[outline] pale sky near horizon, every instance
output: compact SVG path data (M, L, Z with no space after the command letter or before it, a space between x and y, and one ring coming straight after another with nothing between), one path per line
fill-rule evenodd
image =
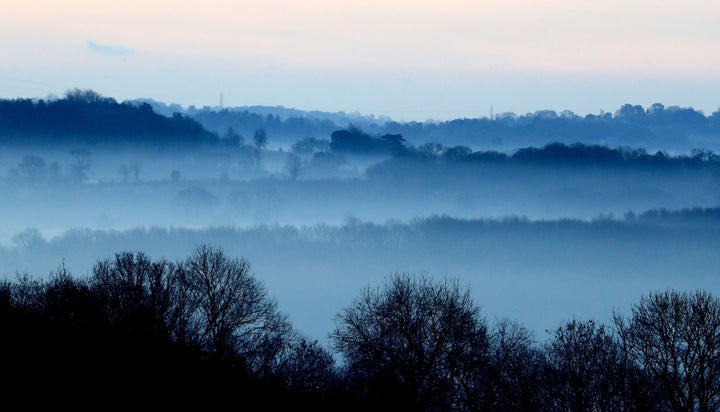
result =
M89 88L120 101L144 97L185 106L218 106L222 94L224 106L277 105L306 110L359 112L403 120L443 120L462 117L477 117L506 112L521 114L538 110L571 110L580 115L618 110L623 103L692 107L709 114L720 109L720 2L713 0L658 1L516 0L510 1L308 0L302 1L258 0L233 1L133 0L116 1L96 0L0 0L0 98L60 96L69 88Z

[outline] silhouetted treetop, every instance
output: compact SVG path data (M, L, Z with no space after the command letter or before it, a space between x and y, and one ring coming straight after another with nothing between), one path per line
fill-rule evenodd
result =
M330 149L334 152L339 153L379 154L386 154L395 152L403 147L405 140L400 134L388 134L378 137L373 137L358 127L351 125L348 128L334 131L331 135Z

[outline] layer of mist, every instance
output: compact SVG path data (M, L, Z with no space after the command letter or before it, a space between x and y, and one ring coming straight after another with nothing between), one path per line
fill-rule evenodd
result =
M582 118L566 113L461 120L439 124L364 123L364 131L346 117L321 120L320 114L304 122L292 120L297 113L288 110L284 119L270 113L194 111L162 116L149 103L119 103L90 91L73 90L62 100L50 102L0 101L0 212L4 218L0 233L0 274L9 277L24 273L43 278L64 264L77 277L90 273L96 261L124 251L143 251L153 258L181 259L202 243L223 247L228 255L246 258L299 330L323 341L332 327L333 317L366 286L375 285L393 273L425 273L456 278L469 286L487 317L514 318L544 339L545 330L573 317L606 319L614 308L624 310L642 294L664 289L719 291L720 159L714 152L719 113L707 117L690 109L624 106L615 114ZM299 129L319 124L318 135L282 135L293 124ZM489 127L479 141L474 133ZM335 129L337 122L349 122L346 128ZM232 123L249 117L254 122Z
M6 178L0 181L3 198L0 210L7 218L0 232L0 244L11 244L13 235L32 226L49 238L69 228L111 229L123 230L140 226L195 227L226 225L246 226L264 223L293 224L338 223L350 218L376 223L445 214L460 218L497 218L516 216L532 219L591 219L601 216L621 217L626 213L658 208L674 209L717 206L720 200L720 161L705 161L694 164L641 166L568 164L548 162L539 163L430 161L375 155L327 155L323 162L315 156L265 150L255 166L249 166L240 153L217 149L161 151L112 150L92 146L86 151L90 165L82 182L71 173L77 161L69 151L30 149L7 149L0 151L0 170L7 170ZM289 175L286 166L292 156L300 158L296 176Z
M380 284L386 276L396 273L427 273L433 276L450 276L469 286L486 316L517 319L532 330L540 341L561 321L577 318L607 321L612 309L627 310L640 294L667 289L717 291L720 262L720 208L677 211L657 210L618 219L603 218L594 220L462 219L440 216L378 224L352 219L339 224L290 225L268 224L243 228L228 226L197 229L149 227L129 230L68 230L49 240L31 228L15 237L16 246L0 248L4 276L12 278L16 272L47 276L62 264L77 276L88 274L96 261L122 251L142 251L154 258L182 259L202 242L222 247L228 255L247 258L252 264L253 272L263 281L297 328L310 336L324 340L333 326L333 317L366 286Z

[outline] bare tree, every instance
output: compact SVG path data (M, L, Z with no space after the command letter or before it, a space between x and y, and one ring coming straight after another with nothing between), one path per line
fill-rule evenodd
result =
M275 366L279 355L286 347L291 336L292 328L286 317L277 310L277 303L267 296L267 292L263 284L251 273L250 263L246 259L227 258L221 249L202 244L194 253L177 267L193 310L190 328L195 331L199 345L204 349L224 358L239 358L245 362L248 372L259 375L270 372Z
M128 165L126 164L122 164L119 169L119 173L122 175L123 179L123 183L128 183L129 180L128 177L130 173L130 169Z
M9 302L11 306L26 312L36 312L42 310L44 298L43 293L43 287L44 283L41 279L37 279L26 273L17 273L15 282L9 285Z
M356 301L337 315L335 328L331 335L333 345L344 357L350 380L362 391L401 402L407 407L423 410L454 407L469 408L477 399L480 388L475 385L486 363L488 342L486 325L478 307L473 303L468 290L462 290L456 280L436 281L425 275L416 276L395 274L383 287L365 289Z
M549 369L547 375L548 381L545 385L549 392L549 399L555 410L568 411L611 411L656 410L643 399L650 388L645 387L640 390L632 390L643 386L643 377L634 373L633 366L625 358L622 348L615 335L603 325L591 320L583 322L574 319L558 327L553 334L553 338L546 346L545 351Z
M442 154L445 149L443 145L439 143L433 142L428 142L418 147L417 151L423 158L435 160L439 158Z
M139 182L140 180L140 174L142 167L142 165L136 160L134 160L130 162L129 166L129 170L132 174L135 182Z
M545 363L542 351L535 346L535 340L533 334L524 326L518 322L506 318L499 320L492 325L489 334L489 342L490 346L488 378L486 382L483 410L506 411L539 411L543 403L544 371Z
M35 155L25 155L22 159L17 169L18 177L23 180L34 183L43 179L46 178L49 173L48 167L45 161L42 157Z
M472 149L470 147L460 145L444 148L441 155L445 159L452 161L460 161L464 160L472 153Z
M245 155L250 161L253 167L260 168L263 150L267 147L268 141L266 130L262 128L255 130L253 137L254 148L252 146L250 151L245 150Z
M707 412L720 410L720 301L707 291L685 292L668 290L661 293L654 293L641 297L640 302L632 307L631 316L627 319L616 312L614 316L614 322L630 357L636 361L642 368L660 384L674 411L690 411Z
M231 127L228 127L223 135L223 137L228 144L234 147L241 146L245 144L244 137L237 132Z
M312 340L298 334L289 346L282 356L282 360L279 364L278 373L284 380L286 388L292 391L306 396L313 395L322 398L329 398L335 391L339 390L339 378L335 360L331 352L325 348L316 340Z
M128 183L130 174L132 174L133 180L135 182L140 182L140 173L142 166L136 159L127 164L122 164L119 169L120 174L123 176L123 183Z
M95 104L101 102L105 99L102 95L92 90L88 89L84 89L74 88L66 91L64 95L65 100L76 103Z
M318 139L314 137L306 137L299 140L294 143L291 148L292 152L301 155L309 155L321 152L326 153L330 152L330 141L323 139Z
M87 179L87 174L92 164L91 158L91 154L88 149L82 148L71 150L71 154L73 158L73 163L71 163L69 167L71 175L78 181L83 181Z
M46 241L43 237L42 233L37 228L33 227L28 227L23 231L14 235L12 238L13 243L16 245L21 253L30 251L34 248L44 245Z
M303 165L302 159L297 155L293 153L289 153L287 157L285 164L285 169L289 175L292 180L296 180L299 176L302 169Z
M114 258L100 260L93 266L93 275L90 279L93 290L102 299L108 319L115 324L128 324L134 327L140 326L147 327L154 335L164 335L184 343L185 332L178 332L178 324L184 324L181 320L189 316L178 291L178 283L174 273L174 265L164 259L153 261L142 252L123 252L115 254Z
M268 143L267 133L266 130L261 128L254 131L253 140L255 146L258 151L260 151L266 148Z

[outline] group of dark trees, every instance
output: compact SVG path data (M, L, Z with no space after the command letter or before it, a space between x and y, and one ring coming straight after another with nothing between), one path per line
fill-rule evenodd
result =
M199 144L217 141L218 136L206 130L201 124L184 114L176 113L169 118L155 113L149 104L137 105L117 102L114 98L105 97L91 90L72 89L68 91L63 98L51 100L13 99L0 99L0 136L3 144L17 145L42 144L51 146L70 142L87 144L102 143L137 145L141 144L181 146L187 144Z
M34 279L27 275L18 276L15 282L5 281L0 287L0 323L3 329L2 349L6 399L22 399L33 394L44 397L45 406L97 404L101 407L113 405L135 407L141 402L163 407L178 407L190 404L214 407L240 399L251 404L260 401L272 408L293 401L312 400L316 388L328 386L312 379L327 379L333 373L331 356L315 342L308 340L295 331L270 297L261 281L253 275L248 260L228 258L221 249L202 246L184 261L152 260L142 253L125 252L97 262L88 278L73 277L62 265L48 280ZM302 373L301 368L311 367L315 376Z
M92 154L87 148L76 148L69 151L71 157L71 161L65 165L65 172L58 161L47 162L42 156L31 154L24 155L20 160L16 167L11 168L8 173L8 180L13 183L34 185L32 184L48 183L55 184L63 182L70 182L75 183L85 181L88 177L88 173L92 165ZM132 162L129 164L122 164L121 169L124 178L124 182L128 182L128 178L131 173L135 180L139 180L139 176L141 165L137 162Z
M370 168L367 173L378 175L393 176L408 168L414 169L414 172L425 172L436 173L438 167L455 168L462 166L528 166L590 168L612 168L618 170L638 169L663 171L676 170L689 170L717 172L720 168L720 157L711 150L695 149L685 154L672 154L662 151L651 153L642 148L632 148L625 146L612 148L605 145L587 144L578 142L570 144L555 142L539 147L526 147L507 153L490 150L474 150L466 146L445 146L439 143L432 142L416 146L404 146L395 148L393 157Z
M337 130L332 133L329 145L330 150L337 153L372 154L379 154L383 155L399 153L404 150L405 139L401 135L393 134L386 134L379 137L374 137L363 131L359 127L351 126L346 129Z
M373 135L351 124L348 128L334 131L329 140L308 137L298 140L292 147L292 153L311 158L306 165L330 158L337 160L335 167L344 162L345 155L378 155L388 158L367 169L370 175L397 176L409 173L413 175L428 173L437 174L437 168L456 168L466 166L506 166L581 167L588 168L603 167L619 169L674 169L717 170L720 165L720 156L708 149L693 149L686 153L671 154L661 150L651 152L641 147L620 146L615 148L602 144L552 142L539 147L530 146L517 149L510 152L491 150L476 150L464 145L447 145L437 142L429 142L418 145L411 144L400 134Z
M57 406L63 404L79 406L98 397L114 405L137 406L138 402L168 407L197 404L212 408L228 402L321 410L518 411L720 411L720 301L707 291L683 292L670 290L643 296L627 316L616 311L611 325L573 319L558 326L547 342L539 343L520 323L506 319L488 322L466 288L451 278L435 279L426 275L394 274L382 285L367 288L336 316L336 325L328 338L334 352L296 331L244 259L228 257L220 248L202 245L181 261L153 260L142 253L124 252L96 262L89 277L74 277L62 266L46 280L21 275L0 285L0 323L4 331L0 346L5 376L10 379L5 398ZM30 401L30 394L43 399Z
M456 281L437 281L423 276L395 275L382 287L364 290L361 296L338 316L338 325L331 335L336 348L344 355L349 381L358 392L382 399L389 398L419 410L538 411L720 411L720 301L705 291L687 293L670 290L641 297L628 317L615 312L612 325L617 332L593 320L583 321L573 320L560 325L545 344L535 345L532 336L520 324L505 319L489 326L465 288L461 289Z

